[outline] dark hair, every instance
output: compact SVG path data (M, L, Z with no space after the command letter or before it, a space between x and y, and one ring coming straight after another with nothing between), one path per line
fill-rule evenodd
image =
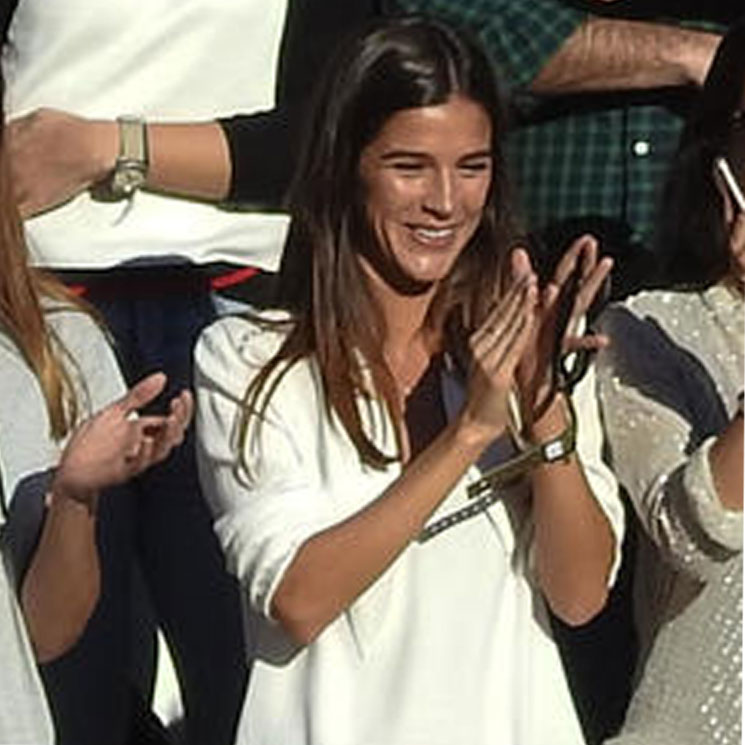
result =
M723 199L714 179L714 160L725 153L740 106L745 76L745 16L729 29L719 45L700 94L688 119L665 187L659 236L659 247L663 261L663 276L668 283L702 289L728 275L730 265L729 232L723 220Z
M247 416L260 411L259 392L266 387L270 396L280 376L265 386L272 371L281 363L289 365L301 358L314 356L321 374L328 407L336 412L365 462L379 466L390 460L363 431L356 397L370 392L370 381L398 422L401 414L390 370L382 357L383 319L370 294L357 256L372 237L365 213L359 168L361 154L391 116L400 110L443 104L455 93L481 104L490 119L493 175L479 228L459 257L449 277L440 284L427 323L447 337L445 343L466 337L483 317L495 294L502 259L514 234L500 141L505 133L504 112L488 58L472 39L437 21L408 16L379 21L340 47L318 89L314 116L308 127L305 149L291 195L291 227L280 271L280 304L291 312L292 328L278 354L255 380L247 395Z

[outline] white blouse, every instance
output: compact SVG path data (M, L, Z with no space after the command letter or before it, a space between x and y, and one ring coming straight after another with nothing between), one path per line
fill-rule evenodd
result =
M609 310L603 315L603 329L614 341L600 359L598 378L604 415L614 468L632 500L645 531L640 546L635 595L643 652L638 685L617 745L715 745L741 744L742 586L742 512L726 511L717 495L708 461L711 446L733 417L743 385L744 313L743 299L719 284L703 292L644 292Z
M283 336L239 317L220 319L203 333L196 351L198 457L204 491L214 511L216 529L231 568L243 586L247 640L255 661L236 742L254 745L417 745L547 745L579 745L583 740L555 644L549 630L544 602L532 579L529 552L531 529L529 495L524 484L513 488L487 510L448 529L425 543L413 542L383 575L305 649L293 646L269 613L273 594L303 541L354 513L382 493L402 472L399 462L379 471L363 464L337 418L327 414L318 370L310 360L296 363L282 379L270 401L262 427L243 442L240 438L242 401L247 386L275 352ZM580 421L579 452L587 477L620 545L623 517L614 478L600 458L601 437L591 374L575 392ZM394 452L393 430L379 404L361 404L367 429L384 452ZM481 468L473 466L430 519L430 523L466 504L465 485L479 478ZM443 373L442 388L447 413L452 416L460 407L464 394L452 373ZM486 453L480 467L505 459L512 449L505 437Z

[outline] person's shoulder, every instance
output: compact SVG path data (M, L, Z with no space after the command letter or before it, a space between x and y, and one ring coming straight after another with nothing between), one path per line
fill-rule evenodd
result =
M195 350L195 358L198 366L202 366L239 359L246 365L252 367L263 367L279 350L289 331L290 319L289 315L280 311L263 311L255 314L226 316L215 321L204 329L199 336Z
M102 325L84 308L56 300L44 300L43 305L45 320L48 326L66 347L75 346L84 350L94 346L102 345L110 346L106 333Z
M95 348L103 344L108 345L104 332L91 316L81 308L57 301L42 300L45 328L50 332L54 341L63 348L65 354L69 355L77 364L81 364L81 356L85 357L87 352L95 357ZM6 332L0 331L0 349L5 357L9 359L15 357L22 360L23 356L15 340Z
M88 399L92 411L96 411L122 395L126 388L115 354L111 339L102 322L83 307L59 301L44 301L45 319L49 329L53 332L55 342L59 345L60 359L79 382Z
M27 362L13 338L4 330L0 327L0 377L7 390L16 390L26 392L26 384L34 379L33 373Z
M255 314L236 316L227 316L217 320L203 330L197 342L194 354L196 383L198 388L204 386L222 388L227 394L245 390L245 386L264 369L279 352L293 324L289 314L279 311L263 311ZM290 377L294 378L296 369L307 366L294 364ZM283 375L283 381L289 376Z
M693 311L701 306L701 294L695 290L675 289L654 289L640 291L608 306L601 315L601 324L616 322L621 318L630 316L642 321L652 321L663 322L667 319L672 318L684 313Z

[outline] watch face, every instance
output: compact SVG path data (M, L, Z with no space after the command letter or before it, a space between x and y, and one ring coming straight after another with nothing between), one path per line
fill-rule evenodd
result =
M114 192L128 197L145 183L145 174L139 165L125 165L119 164L114 171L112 181L112 188Z

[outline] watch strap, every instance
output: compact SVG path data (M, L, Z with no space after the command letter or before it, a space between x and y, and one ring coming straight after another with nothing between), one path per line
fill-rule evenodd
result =
M125 162L129 165L139 164L146 171L148 164L148 152L145 120L139 116L118 116L117 121L119 129L119 154L116 163Z

